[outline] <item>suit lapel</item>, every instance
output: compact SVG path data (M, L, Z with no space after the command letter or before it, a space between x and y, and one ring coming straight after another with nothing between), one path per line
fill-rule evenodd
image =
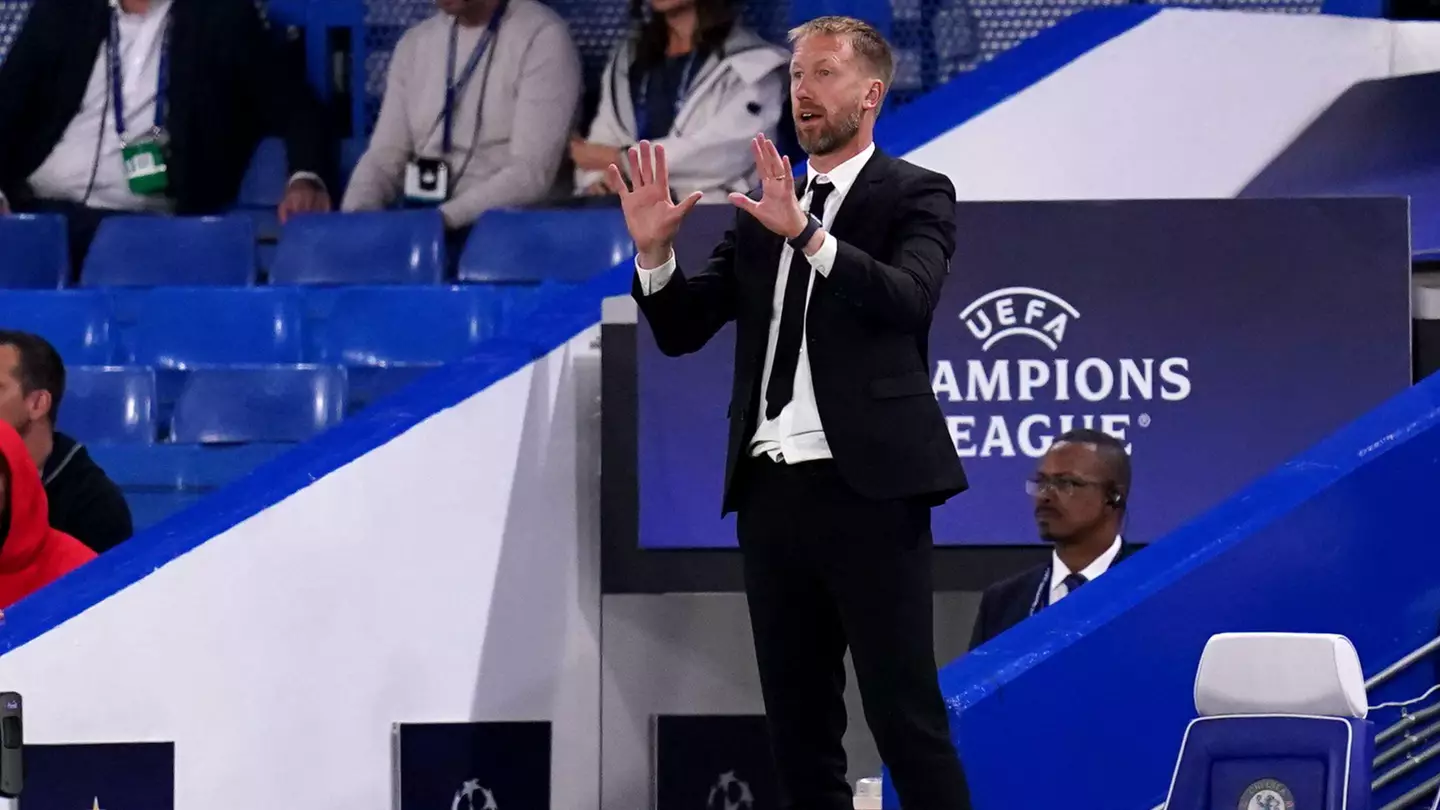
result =
M865 215L869 209L867 187L881 182L889 175L888 166L891 159L877 147L858 175L855 182L845 197L829 231L839 238L843 235L850 235L865 219Z

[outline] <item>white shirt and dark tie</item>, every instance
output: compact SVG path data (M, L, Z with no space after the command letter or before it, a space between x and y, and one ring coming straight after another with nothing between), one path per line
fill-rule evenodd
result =
M1111 546L1091 563L1079 572L1072 572L1061 559L1057 552L1052 552L1051 573L1048 598L1051 605L1059 601L1082 585L1102 575L1112 566L1121 550L1123 542L1118 535Z
M820 419L802 327L798 358L795 364L794 382L789 401L771 418L767 394L771 389L771 377L776 358L785 298L795 249L785 242L780 253L766 353L761 382L760 422L750 442L751 456L767 455L774 460L791 464L832 458ZM819 173L807 166L805 192L800 201L802 208L809 210L820 186L830 186L829 192L819 191L823 198L823 214L817 214L827 233L816 254L804 256L814 272L808 275L807 303L813 288L815 274L828 276L838 254L838 241L829 231L847 195L876 149L873 144L827 173ZM651 269L641 267L637 256L636 266L642 292L648 296L660 291L675 273L676 261L673 254L665 264Z

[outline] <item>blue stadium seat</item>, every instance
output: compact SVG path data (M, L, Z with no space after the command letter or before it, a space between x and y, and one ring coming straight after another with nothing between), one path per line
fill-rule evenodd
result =
M67 369L66 388L59 413L59 429L86 443L115 443L152 444L156 436L155 405L155 374L151 368L132 366L118 367L72 366Z
M1367 719L1367 696L1361 666L1353 645L1344 636L1290 633L1224 633L1211 638L1202 655L1194 690L1198 718L1188 725L1165 805L1166 810L1215 810L1219 808L1300 807L1339 810L1370 807L1374 731Z
M152 216L119 216L106 219L100 226L83 268L81 282L83 286L143 287L173 285L206 286L247 286L255 283L257 272L254 224L246 216L187 218Z
M349 367L350 405L354 412L413 381L431 368L460 359L472 353L494 337L505 312L508 297L504 291L490 286L438 286L434 287L351 287L311 292L310 297L307 359L314 362L342 364Z
M89 446L91 456L121 489L131 509L135 530L140 531L193 504L208 494L246 476L257 467L293 448L293 444L252 443L222 446L159 444L149 446L114 444Z
M131 363L154 366L158 369L182 371L204 366L250 364L292 364L302 362L304 349L302 337L303 304L301 292L293 289L208 287L168 287L139 291L125 296L125 319L134 323L124 329L126 360Z
M342 367L307 366L274 366L201 369L188 374L178 399L171 427L171 440L176 443L211 444L254 442L302 442L339 422L346 410L346 372Z
M617 208L592 209L536 210L493 210L482 215L469 236L459 264L460 280L468 282L498 282L583 281L618 264L634 251L621 211Z
M277 208L284 196L289 177L287 155L284 140L277 138L268 138L261 141L252 158L242 182L237 201L238 206L257 208Z
M50 341L68 365L107 365L115 361L118 351L112 300L102 291L80 290L41 291L0 290L0 328L35 333Z
M128 292L118 301L124 361L156 368L157 392L162 425L170 414L189 370L214 366L300 363L304 355L302 294L296 289L215 287L165 287Z
M0 288L39 289L55 289L63 286L70 268L66 220L60 215L16 215L0 217Z
M446 263L443 221L437 211L409 211L297 216L285 225L270 276L272 284L438 284L442 279Z

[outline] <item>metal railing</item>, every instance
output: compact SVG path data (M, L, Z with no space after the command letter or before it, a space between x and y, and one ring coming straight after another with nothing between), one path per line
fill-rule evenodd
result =
M1375 772L1401 759L1398 764L1375 777L1371 786L1373 793L1419 770L1425 765L1440 756L1440 742L1420 749L1421 744L1440 734L1440 721L1426 723L1440 714L1440 702L1412 712L1402 707L1402 715L1397 721L1378 733L1375 739L1377 754L1373 762ZM1425 643L1366 681L1367 694L1440 649L1440 636ZM1379 810L1403 810L1421 805L1430 806L1440 786L1440 774L1436 774L1383 806ZM1394 744L1381 750L1381 746L1394 740Z

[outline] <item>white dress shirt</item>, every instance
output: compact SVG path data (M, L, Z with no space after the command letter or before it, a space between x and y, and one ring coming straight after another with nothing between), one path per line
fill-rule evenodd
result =
M82 203L95 208L132 211L165 211L171 203L164 196L138 196L130 190L123 165L122 146L115 128L109 76L107 45L102 40L80 108L52 152L28 180L37 198ZM119 16L119 52L127 136L135 137L152 131L164 32L173 0L154 0L147 11L139 14L122 12Z
M101 42L80 108L47 158L27 181L38 199L72 202L100 209L143 212L167 212L173 207L173 201L165 195L137 195L130 190L123 163L121 142L114 123L114 106L110 93L108 39ZM144 13L120 12L118 21L120 66L127 138L134 138L151 133L155 124L155 106L163 44L173 0L153 0ZM302 171L289 178L291 183L305 179L324 186L317 174Z
M1064 583L1064 579L1073 573L1060 558L1057 551L1052 553L1049 603L1053 605L1068 595L1069 589ZM1122 547L1123 540L1118 535L1112 545L1086 568L1079 572L1089 583L1106 572L1112 566Z
M764 397L773 364L789 271L794 251L786 242L780 253L766 353L761 381L760 422L751 441L751 455L769 454L775 460L791 464L831 458L832 454L825 436L816 403L806 340L803 330L792 398L774 420L765 418L766 406ZM829 230L848 193L876 148L873 144L824 175L807 166L805 193L800 202L802 209L809 209L814 182L829 182L835 187L826 200L821 221L827 233L819 250L807 259L814 272L827 277L838 254L838 240ZM644 295L657 293L669 281L677 265L673 254L663 266L651 269L641 267L637 256L636 267ZM807 307L815 276L812 272L807 291Z

